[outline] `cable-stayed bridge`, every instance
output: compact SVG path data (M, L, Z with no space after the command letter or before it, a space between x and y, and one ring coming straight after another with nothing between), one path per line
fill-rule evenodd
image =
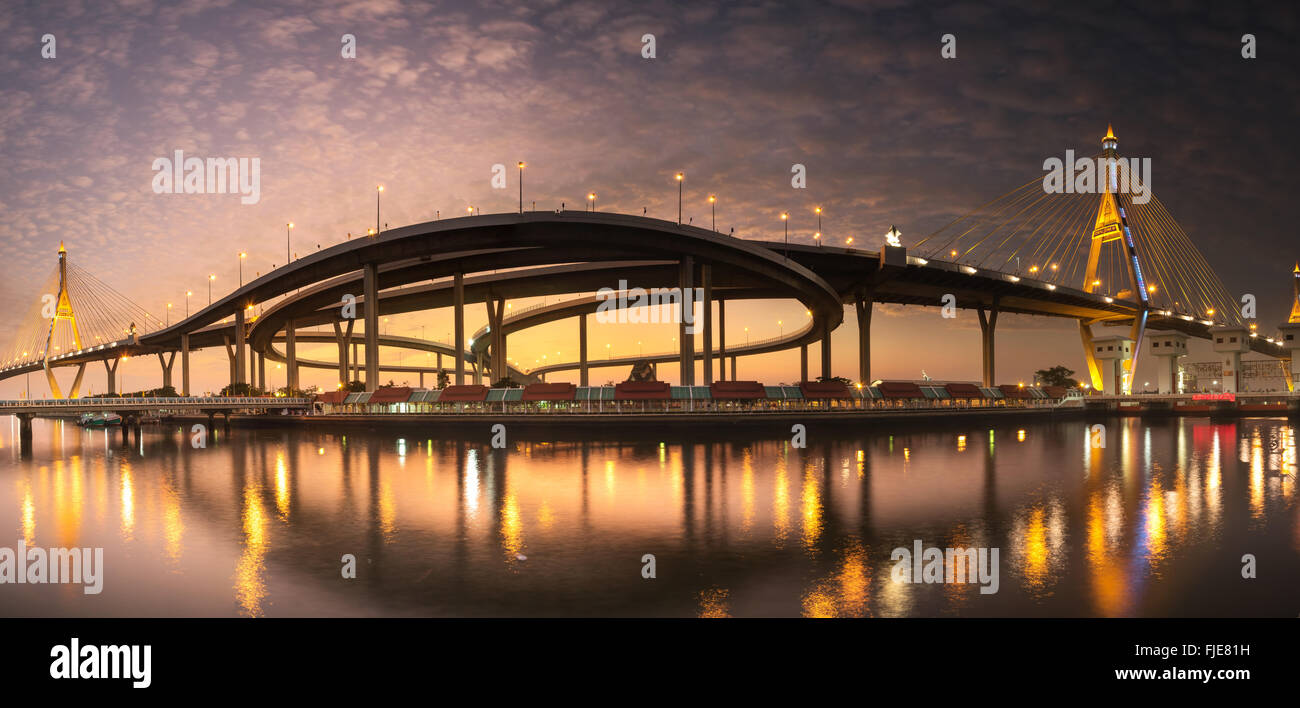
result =
M1209 339L1224 362L1225 390L1234 390L1242 353L1253 351L1288 361L1288 385L1293 388L1300 321L1300 266L1295 273L1292 315L1276 337L1257 331L1192 241L1118 151L1118 139L1108 130L1090 189L1049 193L1041 176L981 206L906 249L893 229L877 250L747 240L676 222L607 212L535 211L445 219L386 230L310 254L258 278L177 323L161 322L59 253L58 268L8 346L0 378L43 371L54 399L66 396L53 375L60 367L76 370L66 395L77 397L86 365L103 361L111 392L116 364L123 356L158 355L165 385L171 385L173 362L181 357L181 393L189 394L189 351L216 346L228 352L231 383L266 389L265 360L286 362L286 386L297 390L299 366L334 366L297 357L299 338L318 342L326 335L301 333L306 326L333 326L340 383L360 378L374 391L381 370L454 372L454 382L531 378L574 369L585 386L590 369L629 363L588 357L587 317L601 306L599 298L580 296L626 281L641 287L700 291L702 322L680 322L677 349L639 358L679 364L682 384L696 384L696 362L702 362L703 383L726 379L728 358L734 380L737 357L799 347L802 380L809 380L809 346L820 343L821 375L831 376L830 336L851 303L859 325L857 380L871 382L871 312L877 302L953 307L976 311L981 325L984 384L995 384L994 340L998 315L1007 312L1077 320L1092 387L1108 393L1131 393L1133 363L1146 342L1162 360L1161 391L1177 388L1176 371L1188 338ZM726 303L733 300L797 299L809 310L807 324L770 341L728 345L725 338ZM574 320L578 358L523 371L508 364L507 340L533 326L563 320ZM456 331L451 343L413 342L381 336L379 316L451 308ZM448 365L396 367L379 359L380 346L416 348L448 359ZM511 313L505 303L512 299L569 295L568 302ZM487 309L488 325L466 338L465 307L480 303ZM1098 326L1117 325L1123 334L1098 336Z

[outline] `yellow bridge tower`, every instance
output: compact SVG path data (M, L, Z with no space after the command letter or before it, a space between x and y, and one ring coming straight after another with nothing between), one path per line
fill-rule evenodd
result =
M60 322L66 321L71 329L75 350L82 350L82 343L75 316L67 288L67 271L66 250L62 241L59 248L59 288L55 313L51 319L49 331L47 335L43 360L43 365L53 398L60 399L64 397L51 369L49 362L54 342L55 331ZM69 392L69 398L79 398L79 390L85 371L86 363L80 364Z

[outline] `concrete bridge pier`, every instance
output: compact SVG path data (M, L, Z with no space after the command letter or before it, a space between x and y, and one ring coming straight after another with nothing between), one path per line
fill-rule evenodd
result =
M32 415L20 413L16 415L19 421L20 455L24 457L30 457L32 453L32 440L33 436L32 423Z
M185 333L181 335L181 354L182 376L182 388L181 395L186 396L190 396L190 377L189 354L189 334Z
M823 323L820 353L821 361L821 375L823 379L829 379L832 374L832 355L831 332L829 325Z
M578 314L579 328L579 358L580 386L588 386L589 375L588 372L587 347L588 342L587 329L587 318L586 314Z
M299 389L299 383L298 366L296 356L296 328L293 320L287 320L285 327L286 353L286 386L290 396Z
M726 300L718 300L718 361L719 365L718 380L723 381L727 380L726 366L727 362L725 331L725 306Z
M365 302L365 390L369 392L375 391L379 381L379 324L378 315L379 309L377 279L377 264L368 262L363 268L363 287Z
M733 355L731 358L731 380L734 381L738 380L737 377L737 356Z
M236 365L236 361L231 339L227 336L223 336L226 352L228 356L229 374L229 381L231 385L237 383Z
M859 359L859 370L858 381L866 386L871 384L871 341L870 332L873 309L873 296L869 293L860 293L855 299L855 310L858 327Z
M800 381L808 381L808 349L806 344L800 346Z
M703 321L703 385L710 385L713 379L712 338L712 287L711 266L705 263L701 268L701 286L703 298L702 307Z
M998 307L999 301L995 295L990 306L977 308L977 312L981 331L982 359L982 378L984 386L990 387L995 385L995 330L999 311Z
M265 355L261 353L256 353L257 371L257 388L261 390L267 390L266 379Z
M106 369L106 393L112 394L117 392L116 385L116 371L122 359L107 359L103 361Z
M176 353L175 351L167 353L158 352L157 356L159 360L162 372L162 386L165 388L172 386L172 369L174 364Z
M241 308L236 308L235 315L234 338L236 379L233 383L244 383L247 370L246 336L245 310Z
M349 343L352 337L353 328L355 320L350 318L347 322L346 330L340 326L340 322L334 322L333 326L336 339L339 349L339 382L344 385L350 382L349 373Z
M464 272L455 272L453 278L454 339L453 344L455 355L455 385L463 385L465 369L464 350Z
M684 256L679 263L679 291L681 295L678 302L679 320L679 349L680 385L687 386L694 384L694 347L693 336L688 330L688 321L692 316L687 310L686 301L688 289L693 293L694 283L694 260L692 256Z

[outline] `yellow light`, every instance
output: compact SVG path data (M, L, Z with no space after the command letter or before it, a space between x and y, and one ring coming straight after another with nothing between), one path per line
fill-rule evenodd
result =
M589 200L593 200L595 199L597 195L593 192L594 193L589 193L587 196Z
M708 200L711 204L712 203L716 201L716 199L715 195L709 195Z
M525 166L526 168L526 163L522 161L521 161L517 163L517 167L522 170Z
M818 214L822 213L822 209L819 205L818 207L816 207L814 211Z
M788 213L784 212L780 213L780 217L783 221L788 219Z
M680 172L677 172L675 176L675 180L682 181L684 178L684 173Z
M955 258L958 256L958 250L954 249L950 251L950 257Z
M288 228L291 229L295 227L295 225L293 222L289 222L287 225Z
M1149 286L1148 287L1148 292L1151 293L1155 293L1157 289L1155 285L1153 284Z
M820 240L821 236L820 232L815 232L814 237L815 240Z
M1207 315L1211 315L1211 316L1215 314L1215 312L1214 308L1209 308L1207 311Z
M381 185L377 185L377 191L381 192L384 191L384 187Z
M239 257L242 259L247 257L247 255L245 252L241 252L240 254L239 252Z
M1057 271L1058 269L1058 265L1054 263L1050 266L1053 271Z
M1032 274L1032 273L1036 273L1039 271L1039 267L1035 265L1030 268L1029 272Z
M853 242L853 237L848 237L846 241L846 245L851 245Z

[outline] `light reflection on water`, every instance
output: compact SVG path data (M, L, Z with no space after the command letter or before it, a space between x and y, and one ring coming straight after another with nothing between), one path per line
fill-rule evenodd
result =
M1093 447L1089 420L983 428L901 428L875 434L816 436L805 450L782 440L579 442L516 441L508 450L424 435L238 430L194 451L179 427L146 429L143 440L123 448L118 432L86 431L60 422L38 421L32 458L18 456L15 429L0 437L0 530L0 545L103 546L108 567L102 596L87 596L66 587L0 585L4 615L311 615L614 615L870 617L874 616L1285 615L1300 613L1300 528L1295 501L1296 435L1283 418L1235 422L1106 420L1108 446ZM999 591L985 596L976 584L912 584L893 581L890 552L917 539L927 546L1000 548ZM1241 578L1242 555L1256 556L1260 578ZM342 578L343 554L356 556L357 579ZM655 555L656 578L642 578L643 555Z

